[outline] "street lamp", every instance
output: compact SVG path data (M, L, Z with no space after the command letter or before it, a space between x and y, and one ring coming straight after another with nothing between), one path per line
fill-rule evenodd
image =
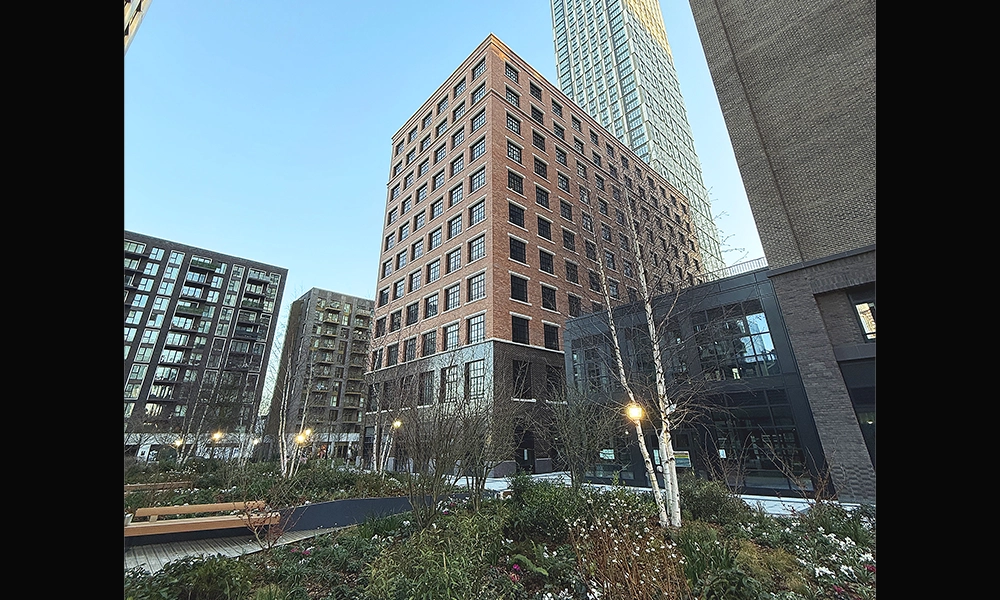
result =
M224 435L221 431L217 431L212 434L211 438L212 442L212 449L210 454L210 458L214 459L216 448L219 442L220 442Z
M636 403L632 402L626 406L626 414L628 418L634 422L638 426L640 422L644 415L644 411L642 407Z

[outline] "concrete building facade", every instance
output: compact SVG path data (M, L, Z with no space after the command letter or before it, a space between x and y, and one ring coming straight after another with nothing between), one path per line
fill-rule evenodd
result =
M702 281L702 257L687 198L494 36L490 35L393 136L372 345L373 393L369 402L375 421L394 400L393 385L408 375L423 381L421 402L473 400L489 388L531 404L564 378L562 335L566 318L603 308L597 269L602 260L612 282L614 297L633 297L638 286L625 215L642 221L643 242L663 272L654 284L665 290ZM527 470L548 470L527 432L517 461ZM376 423L368 422L365 444L375 445Z
M323 457L350 458L358 455L362 419L367 393L365 377L374 306L374 301L317 288L313 288L291 304L281 355L277 379L268 419L267 433L274 436L281 430L287 437L309 431L306 441L317 455Z
M769 265L769 274L781 306L834 484L842 500L875 502L875 399L876 165L876 6L869 1L792 3L773 0L754 3L692 0L693 12Z
M258 413L274 331L273 320L279 307L287 274L287 269L132 232L124 231L124 410L126 454L150 460L161 450L184 446L199 452L210 448L217 455L237 455L248 450L248 445L259 433ZM209 442L212 433L222 434Z
M696 151L658 0L551 0L557 73L560 88L565 94L638 155L664 178L673 183L690 202L693 210L692 217L700 241L706 272L715 272L725 267L710 199L702 178L701 164Z

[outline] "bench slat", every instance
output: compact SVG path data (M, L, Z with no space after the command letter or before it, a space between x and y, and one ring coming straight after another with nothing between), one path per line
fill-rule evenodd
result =
M218 530L248 527L248 520L245 515L235 515L231 516L220 516L191 518L131 524L124 529L124 537L130 537L170 533ZM280 521L280 513L269 513L268 514L252 515L249 520L249 524L255 527L277 525Z
M152 520L157 516L217 512L240 511L257 511L265 509L266 503L262 501L254 501L250 502L233 502L209 504L175 506L157 507L148 507L138 508L135 513L135 518L148 517Z

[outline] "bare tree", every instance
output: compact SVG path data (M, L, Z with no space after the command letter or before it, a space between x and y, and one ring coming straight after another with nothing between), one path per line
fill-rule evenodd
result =
M561 387L551 391L546 399L547 409L545 430L550 445L558 458L559 464L569 470L572 487L579 488L585 480L588 469L600 460L602 452L621 430L621 416L619 407L610 405L606 395L592 390Z

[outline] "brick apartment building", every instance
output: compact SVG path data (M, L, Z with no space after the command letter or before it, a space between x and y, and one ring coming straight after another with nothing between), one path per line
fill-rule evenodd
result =
M562 330L568 317L603 310L597 260L604 262L611 294L623 301L635 296L638 284L627 218L639 223L641 243L661 275L652 283L659 292L702 282L701 254L686 198L493 35L489 36L393 136L371 356L374 385L364 439L370 454L398 392L393 386L409 374L420 380L420 404L476 399L488 388L532 404L543 398L547 387L565 382ZM527 430L516 458L522 468L544 472L550 464Z
M833 482L841 500L875 503L876 357L875 301L876 295L876 8L874 2L822 0L803 4L770 0L755 3L693 0L691 5L769 266L768 274L779 302Z

